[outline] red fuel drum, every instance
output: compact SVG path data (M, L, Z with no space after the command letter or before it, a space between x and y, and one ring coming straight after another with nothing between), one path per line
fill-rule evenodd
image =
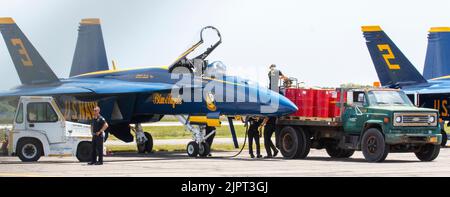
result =
M317 117L321 117L325 118L329 117L329 108L331 93L331 91L326 89L318 89L317 91L316 89L315 99L314 112L314 116Z
M297 105L299 109L296 114L296 116L311 117L314 115L314 98L316 90L312 89L298 89L297 92L296 96L296 100L295 104Z
M300 108L296 102L296 95L299 89L295 88L287 88L285 92L285 96L295 104L296 104L299 109L300 109ZM298 116L299 110L298 110L292 114L289 115L293 116Z
M336 90L331 92L330 103L329 108L330 106L329 113L329 117L335 118L333 117L339 117L341 112L340 111L340 107L336 106L339 101L342 93L344 97L342 103L345 103L347 99L347 95L346 92L338 91L340 90Z

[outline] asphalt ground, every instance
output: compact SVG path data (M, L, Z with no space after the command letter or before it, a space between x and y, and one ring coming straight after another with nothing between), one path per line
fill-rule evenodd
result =
M246 177L261 176L322 176L326 177L335 176L450 176L450 148L442 148L439 157L433 162L420 162L413 153L391 153L384 163L366 163L361 152L357 152L349 159L332 159L327 155L325 150L312 150L307 159L301 160L291 160L283 159L280 155L273 159L251 159L246 151L234 158L228 157L234 155L237 151L225 152L214 152L211 158L188 158L185 152L159 152L142 155L135 153L118 153L105 157L103 166L90 166L85 163L80 163L73 157L42 157L38 162L30 163L23 163L16 157L0 157L0 176L38 177L57 176L74 176L78 177L93 176L178 176L186 177L207 176L221 176L230 177L242 176Z

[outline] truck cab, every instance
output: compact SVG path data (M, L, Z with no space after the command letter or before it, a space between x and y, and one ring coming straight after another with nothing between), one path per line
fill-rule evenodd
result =
M403 91L396 89L378 89L355 90L347 91L347 103L342 118L344 131L346 136L359 136L357 146L352 148L361 149L366 157L374 157L375 160L383 158L389 152L415 152L417 157L422 160L434 159L439 153L439 146L442 140L440 121L437 110L424 108L419 108L413 105L407 96ZM424 156L419 153L424 152L430 154ZM385 143L385 148L381 145Z
M52 97L22 96L19 100L14 120L13 127L9 134L9 146L8 150L10 155L16 155L24 162L38 161L41 156L65 156L67 155L76 156L79 161L86 162L90 160L91 148L91 136L90 125L83 124L66 121L58 106Z
M437 110L417 107L413 105L405 93L399 89L377 88L369 88L365 89L337 89L342 96L337 104L340 108L340 117L327 118L305 117L282 117L277 120L279 147L284 157L291 158L303 158L307 156L310 148L326 149L328 155L334 158L350 158L356 150L362 151L366 160L370 162L380 162L385 160L389 152L413 152L420 161L432 161L438 156L442 139L440 119Z

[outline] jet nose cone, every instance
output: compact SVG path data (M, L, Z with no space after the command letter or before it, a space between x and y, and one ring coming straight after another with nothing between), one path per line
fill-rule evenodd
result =
M285 97L281 95L280 96L280 103L279 105L278 114L282 115L286 115L291 114L297 111L298 109L298 108L292 101Z

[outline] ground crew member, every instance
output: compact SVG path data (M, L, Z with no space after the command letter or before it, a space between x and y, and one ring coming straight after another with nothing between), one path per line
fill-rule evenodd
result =
M206 125L205 131L205 135L206 137L209 133L213 132L211 135L212 136L210 136L205 140L206 142L209 146L210 150L212 149L212 144L215 136L215 132L212 131L215 131L216 129L215 127L207 126ZM209 152L208 156L212 156L211 152L210 154Z
M255 157L253 153L253 139L255 142L256 146L256 150L257 158L261 158L262 157L260 153L260 134L259 129L264 120L264 119L256 117L250 117L249 120L248 119L250 125L248 130L249 148L249 153L252 159L253 158Z
M284 75L283 75L281 71L276 69L276 65L274 64L273 64L269 66L270 70L268 74L269 80L269 89L276 92L279 92L279 79L286 80L284 79L288 79L288 77Z
M265 158L269 158L276 157L278 153L278 151L276 147L273 143L271 139L273 132L274 134L275 129L276 117L266 117L263 123L264 127L264 145L267 153L267 157L266 155ZM273 151L273 156L272 153L272 149Z
M91 124L92 138L92 157L91 162L87 164L90 165L102 165L103 163L103 142L105 130L109 127L106 121L100 114L100 109L97 105L94 109L94 117ZM98 157L98 162L97 159L97 155Z

